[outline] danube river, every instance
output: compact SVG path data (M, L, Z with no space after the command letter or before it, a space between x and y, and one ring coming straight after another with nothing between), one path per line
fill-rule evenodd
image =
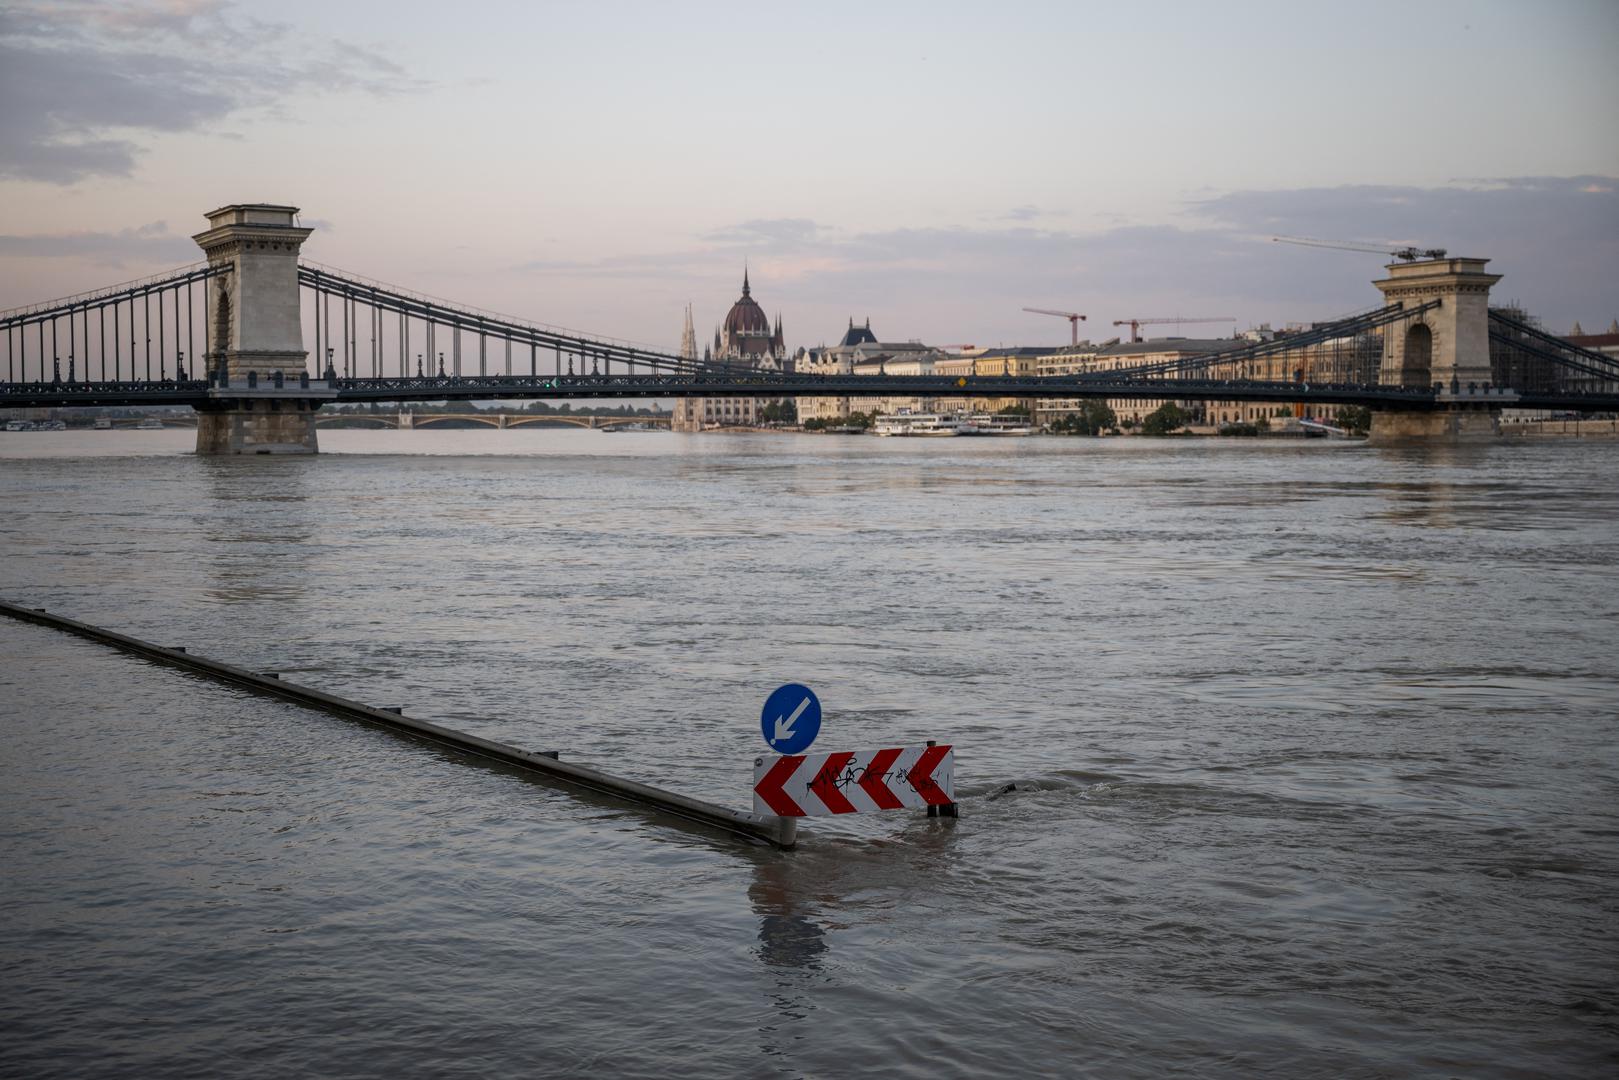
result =
M746 809L763 698L786 680L813 686L827 711L817 751L949 741L957 747L958 821L903 812L805 825L797 853L764 850L474 764L337 718L225 688L30 625L0 624L0 1075L22 1077L1160 1077L1598 1076L1619 1067L1619 443L1401 450L1257 440L892 439L512 431L322 432L318 459L197 459L190 431L0 434L0 596L457 727Z

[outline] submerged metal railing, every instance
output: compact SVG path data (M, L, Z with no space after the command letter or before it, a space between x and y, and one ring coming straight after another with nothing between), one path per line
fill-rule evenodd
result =
M786 829L781 819L737 811L581 765L562 761L556 752L533 752L405 716L402 708L374 706L283 680L278 674L252 671L189 653L186 648L163 646L45 611L0 601L0 615L66 632L164 665L190 671L228 684L378 727L416 740L442 746L474 758L504 764L570 788L586 791L721 831L751 843L790 847L796 842L796 828Z

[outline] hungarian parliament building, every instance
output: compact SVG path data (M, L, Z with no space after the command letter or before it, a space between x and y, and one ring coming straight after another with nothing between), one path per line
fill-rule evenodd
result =
M741 367L753 371L785 372L793 369L792 360L785 345L781 320L778 314L774 327L757 301L752 298L750 283L745 269L741 294L715 331L712 344L705 346L699 359L691 309L687 307L680 351L682 359ZM675 431L698 431L720 427L747 427L756 425L759 413L770 400L751 397L688 397L675 400L671 427Z

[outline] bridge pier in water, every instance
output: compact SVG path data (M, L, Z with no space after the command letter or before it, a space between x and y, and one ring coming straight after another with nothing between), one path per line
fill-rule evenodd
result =
M219 272L209 280L207 308L212 347L208 357L208 402L198 406L198 455L311 454L318 452L315 415L321 404L336 397L336 391L323 383L310 383L306 370L307 353L303 345L298 259L300 245L314 230L296 225L296 207L262 204L232 204L207 214L211 227L193 237Z
M1398 331L1391 329L1384 355L1382 381L1386 384L1437 390L1438 408L1422 411L1374 411L1371 441L1375 442L1428 441L1479 442L1499 438L1500 411L1518 400L1514 393L1492 387L1488 306L1490 289L1501 277L1484 271L1488 259L1442 258L1388 265L1389 277L1373 282L1389 303L1414 308L1437 299L1441 303Z

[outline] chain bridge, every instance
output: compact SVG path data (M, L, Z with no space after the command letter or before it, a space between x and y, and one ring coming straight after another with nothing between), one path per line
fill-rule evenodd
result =
M1619 360L1558 338L1517 316L1489 309L1489 292L1500 276L1485 272L1486 258L1434 258L1389 264L1379 306L1298 333L1165 362L1044 376L833 375L761 370L722 362L700 362L610 337L590 335L449 302L300 259L300 247L313 230L298 225L296 207L237 203L208 213L209 228L195 236L206 261L162 274L0 314L5 381L0 384L0 407L186 405L197 411L199 454L315 453L317 412L327 404L521 399L878 396L1263 402L1366 406L1374 411L1373 437L1460 440L1493 438L1502 408L1619 412ZM304 336L313 323L313 361Z

